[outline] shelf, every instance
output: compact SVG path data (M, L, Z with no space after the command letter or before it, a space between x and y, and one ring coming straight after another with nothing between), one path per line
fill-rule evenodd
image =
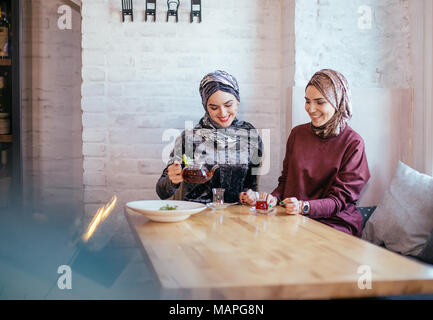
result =
M21 87L21 58L22 52L21 47L22 43L22 12L23 0L0 0L1 3L6 3L6 7L10 18L10 31L14 32L10 34L9 41L9 45L12 49L8 57L0 57L0 74L7 72L5 97L7 95L10 109L10 134L4 135L0 135L0 143L5 143L5 147L9 150L7 154L8 160L8 174L10 174L10 192L5 192L0 189L0 206L5 203L8 207L21 210L23 201L23 177L21 141L22 98ZM7 197L5 202L4 196Z
M12 66L11 59L0 59L0 66L11 66L11 64Z
M5 143L11 143L12 141L12 135L0 135L0 142Z

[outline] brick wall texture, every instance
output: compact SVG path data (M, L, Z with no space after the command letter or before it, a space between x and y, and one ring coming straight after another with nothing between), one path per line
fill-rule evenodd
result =
M85 211L89 216L115 193L119 198L121 206L128 201L143 199L157 199L155 184L165 165L162 158L163 151L174 139L173 135L165 142L162 137L170 128L179 134L188 120L196 124L203 114L198 88L202 76L216 69L223 69L236 76L240 85L241 101L239 117L270 133L267 143L267 156L270 166L269 172L260 178L260 190L270 191L276 186L284 154L284 146L291 127L292 87L303 87L315 70L328 67L336 68L348 77L353 87L366 88L412 88L411 59L410 1L406 0L355 0L351 1L333 0L203 0L203 23L189 23L189 1L181 1L179 23L165 21L166 1L157 1L157 22L144 22L144 1L134 1L134 23L128 17L123 24L121 20L121 0L83 0L81 14L74 8L72 18L72 30L59 30L57 9L69 1L51 0L25 0L23 15L23 126L25 182L34 186L27 189L42 207L55 203L85 203ZM372 10L371 29L359 29L360 6L367 6Z
M118 195L121 203L142 199L159 199L154 188L165 165L162 159L162 151L171 142L161 139L166 129L177 129L179 134L185 126L185 121L192 121L195 125L204 113L198 89L200 80L207 73L221 68L234 75L240 84L241 105L238 117L254 124L257 128L270 130L270 138L267 142L270 171L260 178L260 189L269 190L275 186L282 160L281 145L285 143L284 128L284 107L281 99L283 66L282 59L282 7L280 1L223 0L203 1L203 22L190 24L189 19L189 2L182 1L179 13L179 22L175 23L173 18L165 22L166 3L158 1L156 23L144 21L144 3L135 2L134 22L121 22L120 1L110 0L83 1L82 16L83 80L82 89L84 178L86 212L92 213L102 201L107 201L112 194Z
M26 206L37 212L53 212L57 215L71 215L81 211L83 196L83 183L81 95L81 19L79 10L71 10L72 29L62 30L58 29L58 8L67 2L59 0L24 0L23 4L22 19L22 107L23 175Z

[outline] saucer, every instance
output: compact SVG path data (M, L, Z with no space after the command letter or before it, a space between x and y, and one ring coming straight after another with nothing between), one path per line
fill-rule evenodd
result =
M208 203L205 205L213 210L221 210L225 209L230 206L233 205L237 204L238 203L231 204L233 203L225 203L221 204L212 202L210 203Z
M260 215L261 214L271 214L275 213L275 207L273 207L267 210L260 210L262 209L257 210L255 206L254 206L250 208L250 212L254 214Z

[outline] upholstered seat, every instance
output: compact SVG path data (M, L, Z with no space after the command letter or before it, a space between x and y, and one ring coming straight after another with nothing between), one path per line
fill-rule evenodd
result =
M373 207L357 207L358 210L361 214L363 218L363 229L367 221L373 213L377 207L375 206L371 206Z

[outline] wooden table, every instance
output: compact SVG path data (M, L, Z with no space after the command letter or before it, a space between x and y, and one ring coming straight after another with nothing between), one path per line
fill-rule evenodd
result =
M151 222L143 216L126 208L125 212L127 219L159 281L162 297L168 299L319 299L361 297L423 293L433 293L433 267L402 256L344 233L311 219L299 215L289 216L279 206L275 216L257 215L250 214L248 206L232 206L225 210L219 211L206 210L182 222L174 223L163 223ZM368 289L368 282L365 278L371 270L371 289Z

